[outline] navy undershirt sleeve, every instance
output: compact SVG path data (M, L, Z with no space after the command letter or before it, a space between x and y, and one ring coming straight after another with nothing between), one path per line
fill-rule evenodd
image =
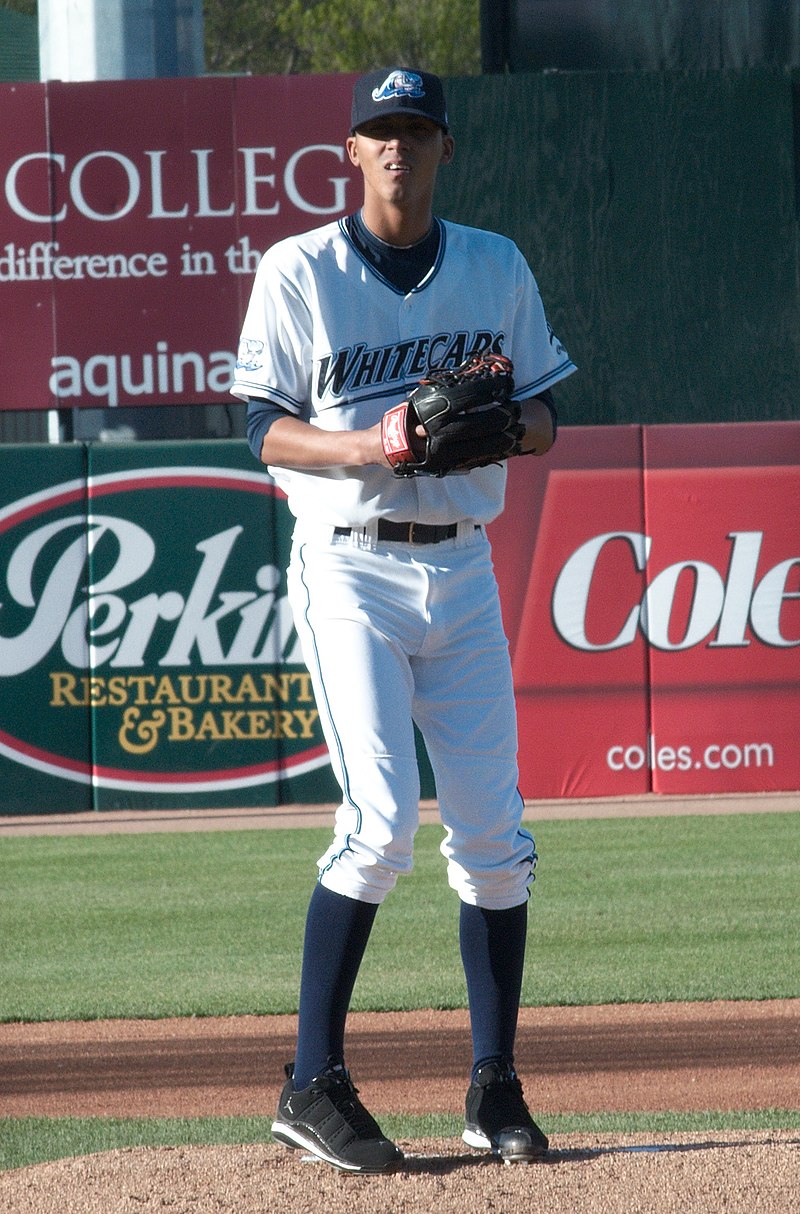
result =
M250 397L247 404L246 427L247 440L250 448L255 457L260 461L263 441L272 424L281 417L290 416L285 409L271 401L264 399Z

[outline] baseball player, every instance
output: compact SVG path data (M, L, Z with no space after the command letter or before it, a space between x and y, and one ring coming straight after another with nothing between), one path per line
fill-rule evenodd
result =
M441 81L427 72L386 68L356 81L347 154L363 175L363 207L355 214L272 246L259 265L244 323L233 393L248 401L249 445L285 491L296 521L288 576L290 600L342 798L331 845L320 859L306 923L295 1058L288 1066L272 1130L275 1139L353 1173L383 1173L401 1167L403 1156L360 1102L345 1062L345 1024L351 996L378 906L411 866L420 792L413 724L422 732L435 779L448 881L460 900L459 943L467 982L473 1057L466 1098L465 1142L509 1161L529 1161L547 1150L547 1140L530 1115L513 1064L526 938L527 904L537 858L533 838L521 825L515 706L508 650L485 528L503 509L506 465L502 460L445 475L402 475L404 459L424 463L425 433L408 414L407 453L398 452L384 422L433 367L453 367L487 349L512 361L517 428L513 454L544 454L555 440L556 416L549 388L576 368L548 325L534 277L515 244L502 236L444 221L431 213L436 174L455 154Z

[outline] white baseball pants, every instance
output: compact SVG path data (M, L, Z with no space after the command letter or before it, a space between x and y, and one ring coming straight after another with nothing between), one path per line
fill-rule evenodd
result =
M431 764L445 837L440 849L446 859L449 883L463 901L490 909L506 909L526 901L537 857L532 836L520 827L523 804L518 788L516 715L510 664L488 541L483 530L460 523L458 537L428 546L376 541L373 528L336 537L332 527L297 523L289 569L289 595L304 656L311 675L325 737L343 797L335 817L335 840L319 861L320 881L333 891L363 901L380 903L402 874L411 871L414 838L418 825L420 783L412 721L420 728Z

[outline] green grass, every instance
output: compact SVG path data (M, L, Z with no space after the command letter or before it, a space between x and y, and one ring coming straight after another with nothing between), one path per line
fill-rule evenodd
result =
M2 1021L294 1012L296 1002L305 911L315 876L315 860L329 842L327 829L29 838L0 841L0 1017ZM528 956L522 1002L529 1005L794 997L800 996L800 903L797 814L538 822L535 831L540 860L530 908ZM465 988L458 955L456 895L447 886L437 825L419 830L413 871L381 908L356 990L353 1009L370 1010L465 1006Z
M799 816L791 814L618 820L589 823L544 823L536 833L542 858L533 909L525 1000L529 1003L590 1003L794 997L800 994L800 873L797 863Z
M0 1118L0 1171L63 1158L131 1147L238 1144L270 1142L271 1118L249 1117L167 1119L161 1118L115 1119L109 1118ZM568 1115L549 1116L540 1119L554 1146L558 1147L557 1137L570 1133L596 1134L696 1132L705 1134L734 1130L759 1131L781 1129L800 1129L800 1111L763 1110L737 1113L659 1113ZM446 1138L459 1137L464 1119L453 1115L412 1116L381 1116L381 1126L393 1139Z
M329 843L327 829L15 839L0 841L0 1021L291 1012L295 1010L305 912L315 877L315 859ZM528 959L522 1002L530 1005L792 997L800 995L800 894L797 863L797 814L541 822L535 829L540 862L530 909ZM418 835L414 869L380 911L352 1005L362 1010L465 1006L465 993L457 946L457 899L446 883L439 827L427 826ZM0 1118L0 1169L120 1147L269 1141L270 1118L136 1119ZM750 1113L566 1115L543 1119L548 1134L800 1129L800 1112L768 1110ZM388 1133L397 1138L456 1136L462 1128L458 1117L382 1118Z

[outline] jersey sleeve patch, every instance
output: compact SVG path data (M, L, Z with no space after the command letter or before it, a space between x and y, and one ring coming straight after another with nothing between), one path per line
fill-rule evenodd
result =
M263 341L251 338L242 338L239 345L236 365L236 369L250 372L258 370L264 365L264 353L265 345Z

